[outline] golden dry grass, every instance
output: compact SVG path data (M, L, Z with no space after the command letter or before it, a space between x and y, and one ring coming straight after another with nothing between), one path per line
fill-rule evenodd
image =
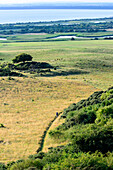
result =
M26 158L31 154L35 153L39 146L38 142L39 142L41 136L51 120L54 118L56 111L60 112L70 104L78 101L89 96L95 89L93 87L83 83L76 80L68 80L61 78L56 77L54 78L14 78L14 80L8 80L8 78L1 78L0 83L0 123L4 124L6 128L0 128L0 140L4 140L0 144L0 162L6 162Z

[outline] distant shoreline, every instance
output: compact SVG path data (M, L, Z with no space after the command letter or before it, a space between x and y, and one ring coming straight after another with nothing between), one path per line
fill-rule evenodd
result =
M113 17L113 9L109 10L101 9L102 10L86 9L18 9L14 8L13 10L4 8L6 9L2 10L0 10L0 24L11 23L18 23L35 22L50 22L59 21L59 23L62 19L63 21L68 20L76 20L78 21L80 19L90 19L105 18L109 18Z
M85 9L89 10L87 9L92 10L90 9L97 10L112 10L113 9L113 5L111 6L9 6L11 7L8 6L4 7L6 6L2 7L1 5L0 10L29 10L32 9L30 10L37 9Z

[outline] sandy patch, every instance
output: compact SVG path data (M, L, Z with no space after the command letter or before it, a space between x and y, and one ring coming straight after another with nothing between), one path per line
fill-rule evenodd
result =
M47 35L47 33L25 33L27 34L23 34L26 35Z

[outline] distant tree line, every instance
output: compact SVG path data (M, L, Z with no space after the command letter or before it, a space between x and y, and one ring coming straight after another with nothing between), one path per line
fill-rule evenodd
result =
M102 32L107 30L105 29L112 29L113 27L113 21L101 22L87 22L83 20L81 21L83 22L79 23L69 24L69 23L65 21L61 23L59 22L53 22L47 23L45 22L44 24L40 23L32 23L10 24L0 24L0 34L7 35L11 34L10 35L18 33L24 34L27 33L50 33L48 34L55 33L59 33L76 32Z

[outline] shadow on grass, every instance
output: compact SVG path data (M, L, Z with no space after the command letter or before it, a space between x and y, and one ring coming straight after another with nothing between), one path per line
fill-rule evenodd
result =
M42 72L41 76L45 77L49 77L62 76L75 75L85 74L89 74L89 72L88 71L78 70L69 70L67 71L56 71L46 72L44 75Z

